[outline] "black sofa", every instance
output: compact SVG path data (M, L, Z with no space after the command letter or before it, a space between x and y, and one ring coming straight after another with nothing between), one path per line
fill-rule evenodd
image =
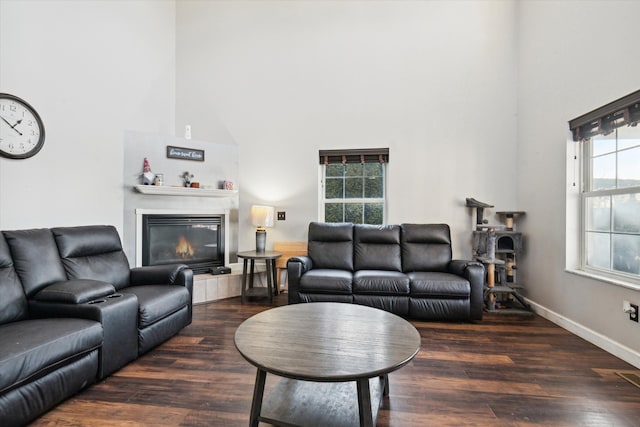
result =
M24 425L83 388L107 376L177 333L192 321L193 272L185 265L173 265L130 268L116 229L111 226L82 226L0 232L0 427Z
M485 272L484 266L477 261L452 260L450 230L447 224L410 224L379 226L312 222L308 230L308 256L300 256L289 259L287 264L288 278L288 303L329 301L362 304L382 309L406 317L428 320L454 320L477 321L482 319Z

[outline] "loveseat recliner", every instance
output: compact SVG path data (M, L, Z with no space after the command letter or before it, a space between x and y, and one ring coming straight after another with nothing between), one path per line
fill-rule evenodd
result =
M193 272L185 265L171 265L130 268L116 229L111 226L82 226L0 232L0 426L24 425L83 388L107 376L177 333L192 321Z
M453 260L449 225L443 224L410 224L379 226L344 223L329 223L311 222L308 232L308 256L291 257L287 263L288 281L288 303L329 301L361 304L379 308L406 317L428 320L454 320L477 321L482 320L485 268L480 262L465 260Z

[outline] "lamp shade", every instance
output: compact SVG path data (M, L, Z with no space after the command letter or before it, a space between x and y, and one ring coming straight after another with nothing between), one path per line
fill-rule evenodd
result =
M253 205L251 208L251 221L253 225L259 228L272 227L274 226L275 216L275 209L271 206Z

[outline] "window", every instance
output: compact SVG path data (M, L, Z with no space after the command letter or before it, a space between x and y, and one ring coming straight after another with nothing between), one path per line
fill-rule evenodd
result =
M321 178L320 187L321 200L319 217L322 222L350 222L358 224L376 224L380 225L385 223L386 192L385 187L386 164L388 160L388 149L367 149L365 150L320 150L320 157Z
M630 274L640 279L640 127L625 127L617 129L607 136L599 135L589 139L585 144L586 153L583 157L586 161L585 169L586 173L582 204L585 215L584 227L585 267L599 269L609 272Z
M581 228L582 270L597 274L640 285L640 126L637 126L640 116L639 111L640 91L637 91L632 102L622 106L618 104L598 117L593 116L580 126L571 126L575 139L582 142L582 162L583 173L580 191L580 206L582 214Z

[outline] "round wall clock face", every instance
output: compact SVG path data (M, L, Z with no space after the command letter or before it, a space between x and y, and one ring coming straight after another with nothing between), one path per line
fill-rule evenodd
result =
M33 107L20 98L9 94L0 93L0 156L13 159L23 159L28 158L36 154L43 147L45 136L45 132L43 123L40 117Z

